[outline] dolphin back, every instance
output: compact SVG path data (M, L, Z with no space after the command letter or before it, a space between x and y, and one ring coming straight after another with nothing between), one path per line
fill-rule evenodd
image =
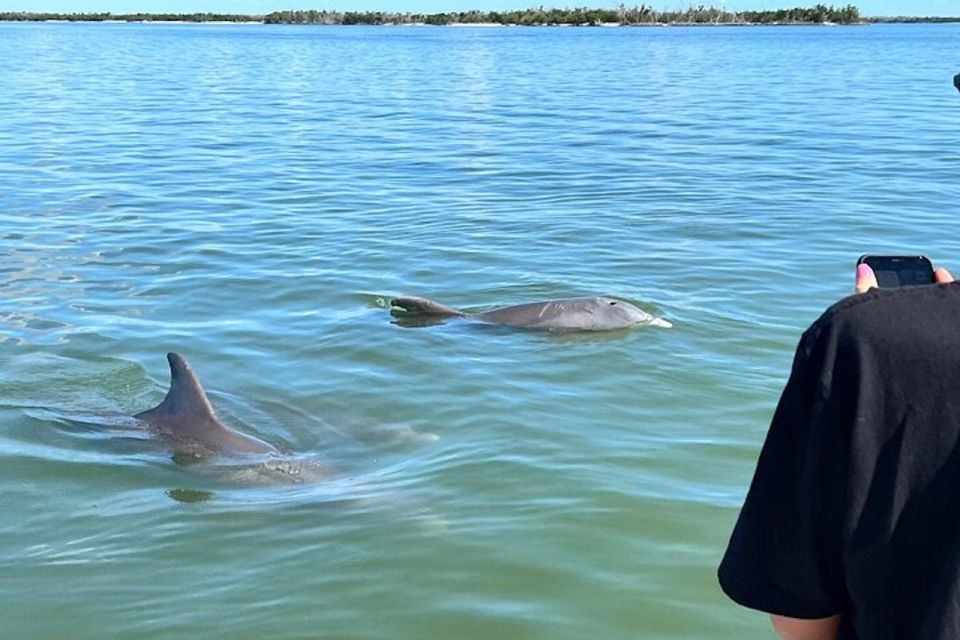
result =
M508 326L561 331L609 331L644 325L652 325L666 328L672 326L668 321L655 317L632 304L623 300L601 296L592 297L550 300L513 305L478 314L477 318L484 321Z

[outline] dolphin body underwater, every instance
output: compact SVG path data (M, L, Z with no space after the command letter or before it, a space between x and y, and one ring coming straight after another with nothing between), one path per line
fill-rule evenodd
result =
M607 297L590 297L539 301L497 308L486 312L471 314L419 297L407 296L395 298L390 301L391 307L401 309L411 316L435 318L462 317L511 327L557 331L609 331L645 325L669 328L673 325L666 320L656 317L625 301Z
M146 424L157 436L171 445L175 452L199 455L208 455L218 453L245 454L279 454L278 450L273 446L252 436L241 433L226 426L216 417L213 407L190 365L183 356L172 352L167 354L171 375L169 391L163 401L155 408L133 415L134 418Z

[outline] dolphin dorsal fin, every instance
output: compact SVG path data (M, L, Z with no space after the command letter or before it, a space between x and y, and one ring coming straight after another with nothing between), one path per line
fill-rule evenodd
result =
M163 401L150 412L178 415L189 414L194 417L203 417L214 419L214 410L196 375L185 358L179 354L171 352L167 354L171 375L171 381L169 390Z

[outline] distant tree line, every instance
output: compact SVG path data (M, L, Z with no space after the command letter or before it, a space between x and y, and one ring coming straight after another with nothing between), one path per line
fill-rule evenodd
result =
M259 15L219 14L214 13L168 14L136 13L132 14L90 13L63 14L30 12L0 12L0 21L117 21L140 22L162 21L183 22L262 22L268 24L339 25L427 24L434 25L467 24L536 25L589 25L612 24L626 25L791 24L855 24L865 22L956 22L960 18L884 17L861 18L858 7L851 5L836 8L832 5L819 4L806 8L753 11L731 11L700 5L683 10L661 11L645 4L630 7L621 4L614 8L548 8L542 7L511 11L470 11L427 14L418 13L370 12L323 10L288 10Z
M888 17L871 17L866 20L872 23L953 23L960 22L960 17L930 16L920 17L922 16L892 16Z
M622 4L615 8L535 8L511 11L470 11L429 14L413 13L296 10L278 11L263 16L263 22L271 24L367 24L371 25L392 24L429 24L433 25L468 24L537 25L590 25L609 24L632 25L661 24L815 24L826 23L853 24L861 21L858 8L852 5L837 8L821 4L812 7L780 10L733 12L703 5L675 11L659 11L645 4L631 7Z
M153 21L176 22L262 22L262 16L256 16L233 14L200 13L184 14L169 14L147 13L122 14L100 13L73 13L69 14L34 12L0 12L0 21L12 21L16 22L39 21L101 22L108 21L147 22Z

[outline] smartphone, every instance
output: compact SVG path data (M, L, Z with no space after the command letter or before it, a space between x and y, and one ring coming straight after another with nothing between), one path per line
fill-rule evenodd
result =
M932 283L934 278L932 262L925 256L862 255L858 260L857 265L863 263L869 265L876 276L879 287L884 288L923 285Z

